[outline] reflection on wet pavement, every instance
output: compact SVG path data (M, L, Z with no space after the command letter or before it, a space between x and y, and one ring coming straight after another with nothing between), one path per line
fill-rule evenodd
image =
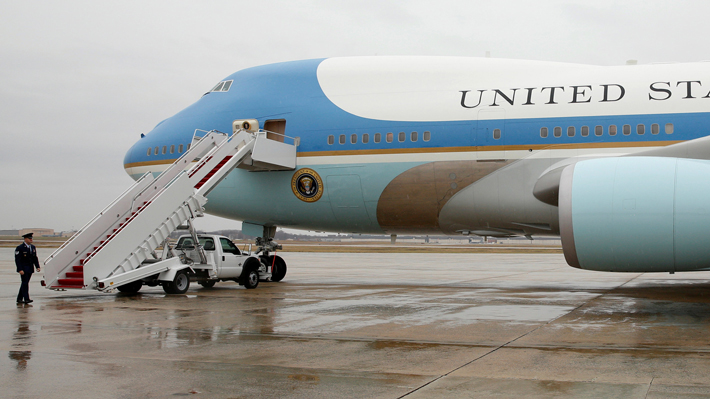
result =
M0 365L0 382L9 397L110 397L146 397L201 396L207 397L412 398L491 396L557 397L625 397L710 396L710 294L710 273L663 275L613 274L580 271L566 266L561 255L463 254L286 254L290 272L283 283L263 283L255 290L246 290L233 283L223 282L211 289L194 287L184 296L167 296L158 288L145 288L137 295L46 291L33 281L34 306L15 306L16 283L9 264L0 263L0 344L8 355ZM445 273L431 268L433 264L446 265ZM95 389L76 390L76 386L103 388L98 394Z

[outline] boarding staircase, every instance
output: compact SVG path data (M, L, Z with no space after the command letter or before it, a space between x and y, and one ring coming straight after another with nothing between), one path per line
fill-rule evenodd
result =
M291 170L295 169L297 140L290 144L269 139L265 131L253 132L236 128L232 135L214 131L207 132L196 130L192 143L186 152L156 178L150 171L145 174L45 260L43 285L53 290L80 289L111 289L161 272L166 269L165 262L149 263L156 259L155 250L180 226L192 221L196 217L202 216L207 194L237 166L250 170ZM104 286L108 280L112 285Z

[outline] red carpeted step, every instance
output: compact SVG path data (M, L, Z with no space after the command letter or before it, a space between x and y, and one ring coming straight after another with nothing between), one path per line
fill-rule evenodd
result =
M83 271L79 271L81 272L67 272L66 275L67 278L74 278L81 279L83 282Z
M83 286L83 278L66 278L64 279L59 279L57 280L59 285L66 286Z
M83 274L83 265L81 266L73 266L73 270L77 272L82 272Z

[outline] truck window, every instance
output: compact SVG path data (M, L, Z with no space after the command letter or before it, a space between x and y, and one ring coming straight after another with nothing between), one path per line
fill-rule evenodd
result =
M214 241L212 238L200 237L199 240L200 244L203 248L204 250L209 251L213 251L215 250L215 246Z
M229 239L225 238L220 238L220 242L222 247L222 251L225 253L232 253L236 255L240 255L240 252L236 245L232 243Z
M195 244L194 245L194 240L190 237L182 237L178 242L176 246L176 249L194 248Z

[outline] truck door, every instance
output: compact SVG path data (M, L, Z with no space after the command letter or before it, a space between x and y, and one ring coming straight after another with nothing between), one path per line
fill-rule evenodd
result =
M219 238L222 252L221 257L218 262L220 266L218 272L220 278L233 278L238 277L241 275L243 259L242 258L241 253L237 246L228 239L224 237Z

